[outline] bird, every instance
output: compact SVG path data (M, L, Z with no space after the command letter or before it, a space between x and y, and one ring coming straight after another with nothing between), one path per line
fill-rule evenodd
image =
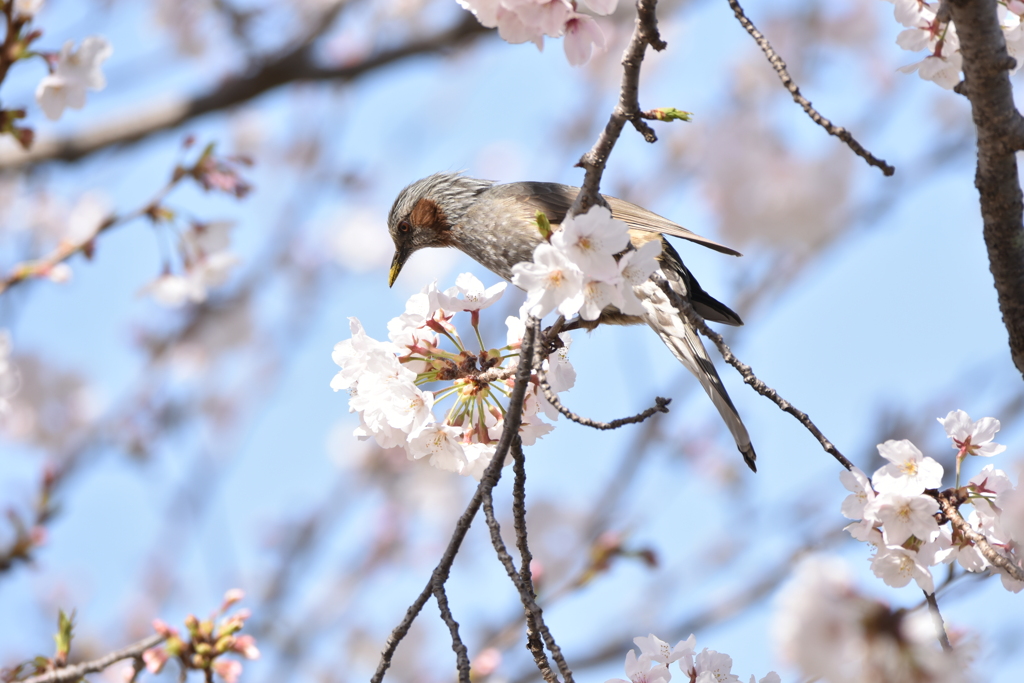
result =
M422 248L456 248L505 280L512 281L513 265L532 261L535 247L544 239L537 227L537 211L543 211L555 231L565 218L580 189L559 183L527 181L500 184L450 172L439 172L407 185L398 195L388 215L388 229L396 248L388 276L391 287L411 255ZM747 465L756 473L756 454L746 428L698 334L682 314L678 299L687 299L695 311L706 320L739 327L743 323L739 315L704 291L665 236L679 237L728 255L741 256L739 252L695 233L647 209L612 196L602 195L613 217L626 223L633 248L658 238L663 245L656 269L649 280L633 288L646 310L643 316L626 315L613 306L605 307L596 321L574 320L563 329L582 328L590 330L601 324L633 325L645 323L655 331L675 357L698 379L723 419Z

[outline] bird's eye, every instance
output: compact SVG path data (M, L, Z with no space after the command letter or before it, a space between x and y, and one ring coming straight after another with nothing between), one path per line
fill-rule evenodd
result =
M405 233L409 232L411 228L411 224L406 220L404 220L399 223L398 228L400 232Z

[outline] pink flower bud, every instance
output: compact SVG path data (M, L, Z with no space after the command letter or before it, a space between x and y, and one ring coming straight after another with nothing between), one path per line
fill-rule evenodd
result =
M162 620L160 619L153 619L152 625L155 631L159 634L167 638L178 635L177 630L171 627Z
M247 659L254 660L259 658L260 653L256 646L254 637L250 635L241 635L236 638L232 649L241 654Z
M238 602L244 599L244 591L238 588L234 588L229 590L224 594L223 603L221 607L221 612L225 611Z
M227 683L236 683L243 669L242 664L236 660L231 660L223 658L219 658L213 662L212 667L214 672L220 676Z
M154 674L159 674L168 659L168 653L161 647L155 647L144 651L142 657L148 671Z
M480 676L487 676L491 674L500 666L502 659L501 653L497 648L489 647L481 651L471 663L472 672Z

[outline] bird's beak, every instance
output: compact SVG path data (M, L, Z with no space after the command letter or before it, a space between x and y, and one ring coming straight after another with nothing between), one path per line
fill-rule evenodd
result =
M389 287L392 287L410 254L407 250L401 247L396 247L396 249L391 266L389 274Z

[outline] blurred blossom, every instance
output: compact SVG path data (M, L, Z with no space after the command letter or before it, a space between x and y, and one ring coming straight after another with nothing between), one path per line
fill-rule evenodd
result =
M780 594L775 616L775 638L783 657L799 668L805 677L820 678L831 683L904 683L908 681L928 681L932 683L960 683L968 680L965 664L955 654L943 652L939 647L935 628L928 613L922 609L911 612L892 609L884 603L860 593L854 583L845 564L840 559L819 557L808 558L798 567L791 581Z
M502 660L501 651L493 647L488 647L483 650L472 660L471 667L472 673L481 676L488 676L495 672L500 665Z
M29 443L54 451L60 451L76 439L83 428L90 424L98 413L100 406L90 387L79 374L57 369L30 355L19 355L18 362L20 384L15 400L10 402L10 408L4 424L6 433L12 438Z
M232 140L230 147L238 153L252 157L256 157L268 139L268 129L264 116L259 112L247 109L233 116L230 121Z
M10 410L9 400L17 393L20 383L18 372L11 358L12 348L11 337L9 331L5 329L0 329L0 417L6 415Z
M57 57L53 72L43 78L38 85L35 95L39 105L50 120L58 120L66 107L81 109L86 103L86 89L101 90L107 85L101 70L101 64L113 54L113 48L107 40L99 36L91 36L83 40L79 50L73 50L74 41L70 40L66 42Z
M17 14L27 17L32 17L40 11L44 3L44 0L14 0L14 9Z
M61 284L69 282L73 275L72 269L65 263L57 263L45 271L45 277L55 283Z
M67 218L67 224L64 239L74 244L84 242L94 236L99 228L111 215L110 203L105 196L97 192L87 192L80 196Z
M156 0L155 7L156 20L173 34L178 51L189 56L198 56L204 52L206 45L206 37L202 25L204 17L209 16L213 8L211 0Z
M346 269L359 273L380 269L382 279L386 278L385 270L392 258L394 247L387 231L383 212L367 207L343 207L335 211L329 220L331 232L331 252L338 263Z
M820 249L844 229L847 222L851 170L854 158L847 149L837 145L828 154L815 158L804 158L792 153L774 129L767 125L762 112L773 92L764 98L738 103L738 110L707 122L698 118L691 134L697 146L697 167L704 193L719 219L722 240L735 246L759 242L786 248L801 247L805 250Z

